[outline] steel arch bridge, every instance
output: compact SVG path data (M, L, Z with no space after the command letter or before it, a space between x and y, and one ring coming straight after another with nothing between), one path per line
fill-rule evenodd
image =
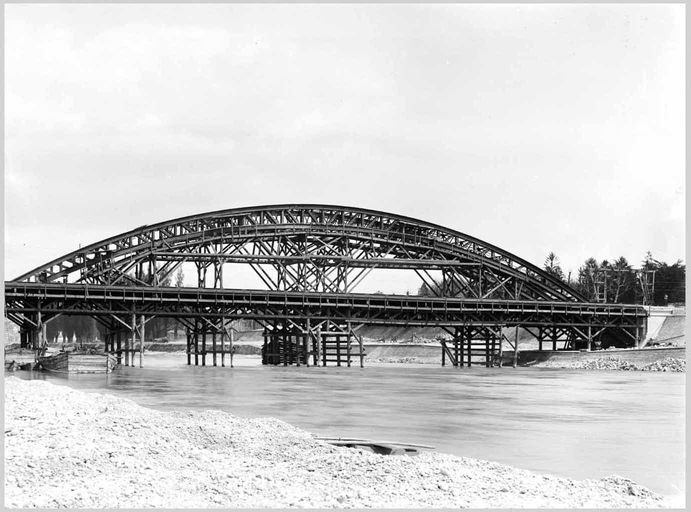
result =
M45 347L44 325L57 315L88 314L107 327L106 349L129 358L133 355L135 334L142 334L146 320L157 316L178 318L188 331L188 363L192 354L205 361L207 333L211 335L215 362L217 334L224 356L229 321L240 318L258 320L265 328L265 362L308 363L309 359L349 363L354 347L362 357L362 342L353 330L353 324L383 324L442 327L450 334L450 342L442 342L443 353L455 366L471 362L476 348L489 365L501 352L502 341L507 341L501 328L518 326L533 330L540 342L562 343L563 348L589 347L593 340L609 334L636 344L642 334L646 312L639 306L590 304L578 292L536 266L500 248L460 232L409 217L365 209L340 206L287 204L222 210L144 226L101 241L65 255L5 283L6 316L21 327L23 346ZM391 295L357 293L357 286L374 270L404 269L415 273L433 296ZM241 264L253 269L265 288L243 291L228 285L223 269L232 264ZM173 288L161 285L183 264L196 268L196 287Z

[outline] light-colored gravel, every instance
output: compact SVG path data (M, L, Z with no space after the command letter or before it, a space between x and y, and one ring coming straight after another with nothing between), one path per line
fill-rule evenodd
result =
M597 370L649 371L674 372L686 372L686 360L669 357L646 364L638 364L624 360L618 357L609 357L607 358L587 359L576 361L561 361L558 359L552 359L533 365L540 367L563 368Z
M131 508L152 507L180 508L207 507L545 507L664 507L661 497L622 477L578 481L521 470L500 464L426 451L417 456L386 456L348 448L337 448L312 438L311 434L276 419L244 419L219 411L191 412L165 412L144 408L128 400L108 395L87 393L41 381L23 381L11 376L5 379L5 507ZM306 408L309 404L289 404Z

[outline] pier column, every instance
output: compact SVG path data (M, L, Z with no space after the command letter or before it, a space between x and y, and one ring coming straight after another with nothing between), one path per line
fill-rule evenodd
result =
M145 340L145 318L143 314L140 317L140 340L139 363L139 367L142 368L143 366L144 338Z
M37 315L37 322L36 333L34 339L33 349L37 358L43 348L45 327L42 320L42 313L40 308L41 306L39 302L39 307Z
M122 365L122 345L121 340L122 334L120 330L118 330L116 334L116 361L118 365Z
M234 331L232 325L229 330L229 338L230 344L229 348L230 354L230 367L232 368L234 367L233 363L234 347Z
M226 328L226 324L225 319L223 316L221 319L221 331L220 336L221 336L220 340L221 344L221 366L225 368L225 346Z
M635 348L640 348L641 342L640 331L640 327L638 323L637 323L635 331Z
M213 366L217 366L217 356L216 351L217 353L216 336L216 330L214 330L212 334L212 354Z
M321 356L322 360L322 366L326 366L326 352L325 348L322 344L322 337L321 328L318 328L317 330L318 350L318 354Z
M206 352L207 354L206 345L206 339L207 329L205 324L202 324L202 328L201 332L202 338L202 366L206 366Z
M191 344L192 346L191 339L191 334L189 328L186 329L187 353L187 364L191 366Z
M502 329L502 327L498 327L497 332L498 332L499 348L499 368L503 367L503 345L504 337Z
M127 347L125 353L126 366L134 366L134 355L133 353L136 341L136 314L132 313L131 319L130 332L130 336L128 336Z
M519 328L517 325L515 329L514 344L513 364L513 368L517 368L518 350Z
M347 333L348 331L347 338L346 354L347 360L347 367L351 367L351 341L352 343L351 336L351 324L349 320L347 323Z
M268 346L267 335L267 331L266 326L263 331L263 341L262 360L262 364L268 364Z
M199 335L198 337L199 329L199 322L198 318L195 318L194 326L194 330L193 334L194 340L195 362L195 366L198 366L199 362Z
M544 332L542 327L539 327L538 330L538 335L539 351L542 351L543 349L543 334Z

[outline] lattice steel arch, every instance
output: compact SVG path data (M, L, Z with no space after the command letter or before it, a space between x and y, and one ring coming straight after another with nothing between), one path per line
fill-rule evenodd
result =
M250 265L270 290L351 293L368 272L376 268L413 269L436 295L452 297L585 302L582 295L538 267L498 247L458 231L413 218L369 209L317 204L285 204L228 209L180 218L138 228L79 249L38 267L16 278L18 282L64 282L112 285L125 284L155 287L184 262L193 262L197 267L199 287L208 287L207 270L212 270L214 288L223 288L223 266L232 262ZM442 280L432 280L432 270L442 274Z

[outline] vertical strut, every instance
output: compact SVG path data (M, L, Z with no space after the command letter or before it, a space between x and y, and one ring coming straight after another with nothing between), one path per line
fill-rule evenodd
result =
M139 363L139 367L142 368L143 366L144 338L145 340L145 318L143 314L140 317L140 323L141 327L140 332L140 342Z

